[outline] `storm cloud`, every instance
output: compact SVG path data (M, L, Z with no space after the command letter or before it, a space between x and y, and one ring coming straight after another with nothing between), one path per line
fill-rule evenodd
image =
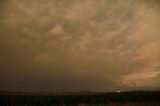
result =
M0 5L0 86L0 90L34 91L81 91L85 90L98 91L126 90L143 89L160 89L160 40L160 18L159 10L160 2L157 0L148 1L150 0L1 0Z

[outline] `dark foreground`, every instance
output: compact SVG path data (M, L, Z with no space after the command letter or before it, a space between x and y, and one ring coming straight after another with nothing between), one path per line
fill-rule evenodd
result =
M37 94L17 93L1 93L0 96L0 106L160 106L160 91L139 91L141 92L133 91L135 92L130 92L112 93L77 93L59 94L45 94L41 93Z

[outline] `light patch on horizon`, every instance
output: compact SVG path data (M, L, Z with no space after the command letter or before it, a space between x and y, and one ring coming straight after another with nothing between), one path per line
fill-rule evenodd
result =
M137 73L133 73L125 76L122 76L122 78L121 83L123 84L134 88L139 87L146 87L151 88L157 86L159 83L160 82L156 80L159 78L160 74L160 72L156 70L144 70L142 71L138 71Z

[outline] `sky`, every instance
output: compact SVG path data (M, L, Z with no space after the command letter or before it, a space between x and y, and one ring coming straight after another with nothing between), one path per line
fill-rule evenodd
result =
M104 91L102 92L121 90L144 90L160 89L160 17L160 4L159 0L1 0L0 3L0 90L11 91L51 91L55 92L82 91Z

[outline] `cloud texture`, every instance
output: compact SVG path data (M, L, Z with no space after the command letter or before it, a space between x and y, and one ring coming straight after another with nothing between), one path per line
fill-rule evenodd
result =
M160 25L159 2L155 0L151 1L147 0L13 0L1 0L0 5L0 83L0 90L7 90L38 91L79 91L84 90L101 91L122 90L145 89L160 89L160 33L159 29Z

